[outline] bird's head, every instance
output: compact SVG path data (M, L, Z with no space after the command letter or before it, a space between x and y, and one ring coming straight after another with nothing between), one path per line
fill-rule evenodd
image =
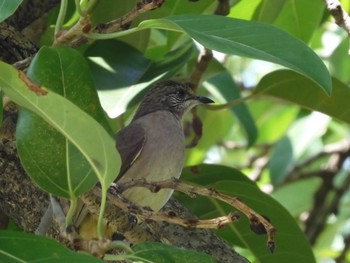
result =
M189 84L168 80L157 83L153 88L148 91L143 99L137 112L134 119L155 111L162 110L167 110L171 112L179 118L180 118L194 107L199 104L203 104L214 103L211 99L204 97L200 96L196 96L193 91Z

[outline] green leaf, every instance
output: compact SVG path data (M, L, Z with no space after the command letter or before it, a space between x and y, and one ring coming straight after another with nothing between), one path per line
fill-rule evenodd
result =
M67 138L54 128L47 122L34 113L26 109L21 109L16 134L19 154L23 165L28 173L41 187L54 194L68 198L72 198L77 196L91 188L96 183L97 177L94 171L88 161L80 151ZM97 94L95 89L87 66L85 61L77 51L68 48L56 47L52 48L44 47L37 54L28 70L28 76L41 85L48 87L52 90L68 99L102 124L108 128L104 115L99 104Z
M311 178L302 180L287 184L280 187L275 190L272 194L273 197L280 202L283 206L287 208L292 215L297 218L302 212L309 211L312 207L314 196L316 192L322 184L322 180L319 178ZM295 193L298 193L297 199Z
M182 177L185 181L213 188L222 193L237 197L256 211L261 214L268 217L277 230L276 235L276 249L275 253L271 254L266 247L266 235L255 235L249 228L249 221L243 216L238 223L232 223L222 229L218 230L218 234L226 239L230 242L244 247L250 250L257 262L264 263L296 262L303 263L311 263L315 261L311 248L307 240L292 216L276 201L271 196L260 191L258 187L243 174L237 170L228 167L217 165L202 165L190 167L184 169ZM231 212L235 209L214 199L204 198L199 198L193 199L181 196L182 202L194 212L201 217L210 218Z
M217 101L215 102L226 103L236 99L241 98L240 92L239 92L237 87L232 78L228 72L224 72L215 76L207 81L206 87L215 98ZM253 145L257 138L258 132L253 119L248 109L244 103L230 109L238 118L246 133L248 138L248 146Z
M12 15L17 9L22 2L24 0L0 0L0 23L2 22Z
M26 109L21 109L19 116L16 135L17 139L18 150L23 166L34 181L43 188L54 194L68 198L72 198L77 196L89 189L96 183L97 177L94 171L88 161L80 151L67 138L54 128L47 122L34 113ZM105 118L100 106L95 88L85 61L77 51L68 48L56 47L52 48L44 47L38 52L28 70L28 76L36 83L46 87L68 99L102 124L108 128Z
M12 263L25 262L33 262L57 263L61 262L94 263L100 263L105 261L90 256L73 252L56 241L52 239L27 233L7 231L0 231L0 262Z
M274 25L285 30L292 35L298 38L308 43L315 30L319 25L324 11L324 3L321 1L306 0L302 1L276 0L272 1L266 0L262 0L255 10L253 17L254 20L273 24ZM231 14L242 12L242 10L236 10ZM247 0L244 2L248 2L251 0Z
M284 31L270 25L252 21L248 21L226 17L207 15L179 15L161 19L144 21L138 26L137 30L145 28L155 28L178 31L184 31L195 40L207 48L229 54L233 54L267 61L275 63L291 69L304 75L314 81L323 89L326 94L330 94L332 89L331 80L327 68L318 56L309 47L299 40L293 37ZM278 41L271 41L274 39L278 39Z
M324 3L321 1L306 0L304 1L292 1L286 0L283 7L273 24L278 27L282 28L291 34L297 37L305 42L309 42L313 34L316 29L320 24L324 11Z
M299 105L308 109L321 112L344 122L350 123L350 107L349 109L350 88L341 82L333 78L333 91L331 96L328 96L321 91L316 84L298 73L288 70L278 70L264 76L259 83L255 91L256 95L266 95L282 99Z
M141 243L136 245L132 247L134 252L130 257L130 259L139 260L145 260L145 262L164 263L172 262L175 263L186 263L184 262L193 263L212 263L216 262L212 257L206 254L194 251L183 249L160 243Z
M112 182L118 173L120 166L120 158L115 148L113 140L103 127L90 116L68 100L54 92L38 86L33 86L25 82L16 69L7 64L0 62L0 86L7 96L22 107L29 109L51 125L63 135L85 158L98 177L104 187ZM45 179L48 183L40 186L49 187L48 191L56 193L56 192L65 197L70 197L70 189L62 188L57 181L50 185L49 181L52 180L51 175L44 174ZM94 185L91 181L89 185L79 186L81 191L86 191ZM40 167L32 167L36 172L40 171ZM40 156L45 159L51 157L44 154ZM59 180L67 180L63 174ZM47 148L51 142L50 138L47 142ZM74 159L70 159L69 162L74 162ZM32 170L28 174L33 175ZM71 168L76 170L76 167Z
M287 105L274 103L271 103L271 100L267 99L264 100L260 99L258 100L254 100L249 103L249 108L258 127L259 135L257 142L257 144L270 144L274 143L286 134L287 131L295 119L300 109L298 106ZM276 127L276 123L278 123L278 128Z
M100 91L116 89L132 85L138 82L152 62L148 59L139 51L133 47L123 42L114 40L107 40L103 41L99 41L95 42L85 51L84 56L88 59L88 64L91 69L93 78L97 88Z
M276 0L273 2L266 0L260 0L259 4L254 11L255 11L253 15L252 20L268 23L273 23L273 22L279 15L283 9L283 7L286 3L286 0ZM240 11L243 11L241 10L236 10L236 12L230 12L234 15ZM250 2L246 0L242 1L247 3Z
M348 58L349 44L349 40L347 36L346 34L346 36L335 49L330 57L329 64L330 62L330 70L333 77L337 78L343 82L345 83L349 83L350 81L349 70L350 72L350 61Z
M286 31L292 35L308 43L315 30L319 25L324 11L324 3L320 1L307 0L303 1L277 0L272 1L268 0L241 0L231 8L230 17L257 21L272 24Z
M193 52L193 45L184 44L184 45L169 52L165 55L158 61L152 61L152 63L142 77L140 81L149 81L158 77L163 74L162 79L166 79L173 76L187 63Z
M252 18L256 9L257 9L259 5L262 0L242 0L235 3L234 4L231 8L230 12L228 15L228 17L236 18L241 19L248 20L252 20ZM275 0L275 4L277 1Z

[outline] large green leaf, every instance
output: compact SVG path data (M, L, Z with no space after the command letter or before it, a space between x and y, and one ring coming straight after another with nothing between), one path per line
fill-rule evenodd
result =
M97 176L88 161L75 145L66 137L44 120L34 113L25 108L20 111L16 135L17 139L18 151L23 165L27 172L40 186L48 191L57 195L71 198L77 196L93 186L96 182ZM87 65L83 57L76 51L72 49L60 47L49 48L45 47L38 52L28 70L28 76L36 83L46 87L68 99L102 124L108 130L108 125L100 106L95 88ZM95 148L100 147L91 142L91 145ZM59 110L55 114L60 114Z
M288 70L278 70L264 76L259 83L255 92L258 95L265 95L279 98L299 105L306 108L324 113L339 120L350 123L350 107L349 109L350 89L348 86L333 78L333 91L331 96L328 96L318 88L316 84L309 79L295 72Z
M57 130L67 139L67 143L71 143L85 158L105 188L113 181L118 173L120 166L120 158L115 148L114 141L104 128L89 115L80 109L70 101L50 90L28 83L15 68L0 61L0 86L7 96L22 107L29 109L51 125ZM76 179L65 177L71 174L63 174L56 178L52 178L51 175L41 171L40 166L36 167L33 165L34 172L40 174L33 175L33 171L28 171L29 175L38 176L42 175L43 179L40 185L48 191L59 194L65 197L70 197L75 194L73 187L62 187L59 180L66 181L70 183L76 182ZM79 167L74 167L73 162L81 160L80 157L76 160L76 155L67 155L67 161L71 166L69 172L74 173ZM87 191L97 181L97 177L93 180L89 180L89 184L82 186L78 184L79 191ZM56 156L49 156L44 153L39 156L45 161L48 159L54 159ZM51 148L51 139L45 133L43 139L47 139L46 146ZM22 126L20 132L25 133L27 128ZM76 166L82 165L79 163L75 163ZM76 79L79 79L79 75L76 75ZM87 175L83 174L83 179ZM66 75L58 74L63 77ZM41 133L36 135L40 137ZM50 182L55 179L54 183ZM69 70L69 67L64 70ZM31 148L31 151L36 149ZM59 154L59 151L54 154Z
M101 263L105 261L87 255L76 253L63 246L63 245L52 239L31 234L19 232L1 231L0 234L0 262L5 263L17 263L22 262L31 263L38 262L53 263L66 262L89 263Z
M284 31L270 25L252 21L248 21L226 17L207 15L179 15L161 19L147 20L142 22L135 31L146 28L157 28L185 32L196 41L208 48L229 54L233 54L272 62L283 66L289 68L302 74L309 78L319 85L327 94L331 94L332 85L328 70L319 57L306 45L301 41L293 37Z
M22 2L24 0L0 0L0 23L9 17L16 11L18 7Z
M244 216L239 222L231 224L224 228L219 230L218 234L234 244L242 246L249 249L255 258L257 262L265 263L263 262L273 263L288 262L311 263L315 261L311 248L307 240L292 216L276 201L271 196L260 191L258 187L243 174L237 170L228 167L217 165L200 165L198 166L185 168L182 177L186 181L208 187L213 187L219 192L235 196L259 213L264 215L270 218L272 223L277 228L276 237L276 249L275 253L271 254L266 247L266 235L255 235L249 228L249 223ZM208 218L228 213L235 209L213 199L203 198L192 199L181 195L184 203L199 216Z

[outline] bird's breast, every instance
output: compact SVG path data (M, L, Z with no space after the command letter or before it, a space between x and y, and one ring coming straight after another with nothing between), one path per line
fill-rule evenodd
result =
M137 179L144 178L148 181L159 181L169 179L173 177L179 178L183 168L185 151L185 141L182 126L180 120L176 118L173 114L167 111L158 111L144 116L136 120L145 130L145 135L146 139L142 150L138 158L120 179L120 183L133 179ZM155 194L144 188L140 187L135 187L124 192L125 196L132 201L142 206L148 206L157 212L168 201L173 191L168 189L164 189Z

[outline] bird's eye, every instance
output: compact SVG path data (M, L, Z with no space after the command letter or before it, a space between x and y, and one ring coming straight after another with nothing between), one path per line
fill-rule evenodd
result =
M186 92L185 91L181 89L181 91L180 89L177 93L178 97L182 99L185 98L186 94Z

